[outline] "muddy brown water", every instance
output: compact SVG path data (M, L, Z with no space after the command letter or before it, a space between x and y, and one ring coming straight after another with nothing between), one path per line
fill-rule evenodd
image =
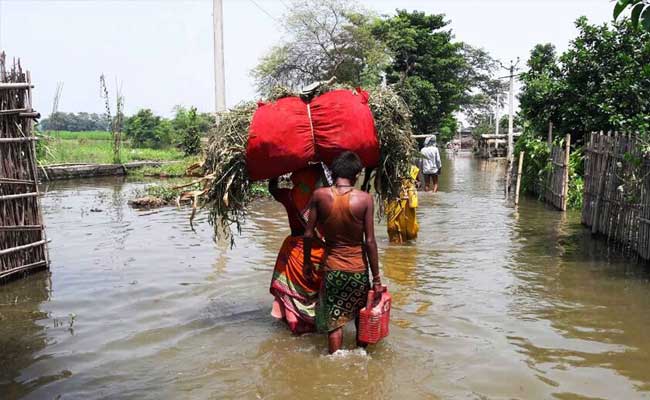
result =
M445 161L440 193L421 195L418 213L421 228L418 242L403 246L388 244L384 224L377 227L382 269L394 298L391 336L366 352L352 350L326 357L326 341L322 335L293 336L270 316L269 280L278 249L288 230L282 208L270 201L259 201L235 248L211 241L211 229L202 216L196 234L189 229L186 210L167 208L146 214L130 209L125 202L142 184L110 179L56 183L48 187L44 203L52 263L52 270L0 287L0 398L5 399L222 399L328 399L347 396L360 399L548 399L633 399L650 398L650 286L647 267L626 261L599 241L594 241L580 225L578 214L554 212L533 199L524 199L518 211L504 204L498 175L503 165L461 157Z

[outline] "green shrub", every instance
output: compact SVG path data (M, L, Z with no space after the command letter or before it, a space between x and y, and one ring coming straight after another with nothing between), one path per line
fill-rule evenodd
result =
M136 114L126 119L124 125L124 131L128 139L130 139L133 147L142 147L159 149L170 145L175 135L173 126L170 121L164 120L158 116L154 115L150 109L142 109Z

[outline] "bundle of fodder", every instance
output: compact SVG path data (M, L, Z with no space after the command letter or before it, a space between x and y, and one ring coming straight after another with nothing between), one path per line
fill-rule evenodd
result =
M204 167L207 175L202 179L203 189L200 194L204 208L208 209L210 223L214 226L216 235L230 237L232 244L231 227L234 225L239 233L251 202L257 197L252 185L254 179L262 179L258 168L253 168L253 179L251 179L251 168L247 164L247 148L254 114L263 103L248 102L239 105L221 114L208 145ZM379 202L398 198L402 179L408 176L410 165L417 156L417 147L411 131L410 113L405 103L390 87L379 87L370 91L367 105L370 109L376 130L376 145L378 152L376 159L370 162L376 163L375 176L375 189ZM306 104L312 104L322 95L341 89L329 86L319 88L301 100ZM266 104L276 105L282 99L299 96L279 87ZM329 151L328 154L318 154L310 161L323 161L327 164L335 154ZM349 88L344 89L357 95L365 92ZM373 158L370 154L362 157L367 160ZM315 131L312 125L312 136ZM342 147L339 152L347 149Z

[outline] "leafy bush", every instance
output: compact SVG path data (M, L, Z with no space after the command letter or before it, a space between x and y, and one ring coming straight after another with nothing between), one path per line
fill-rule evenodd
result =
M154 115L150 109L141 109L138 113L126 119L125 124L124 131L126 135L131 141L132 147L162 148L171 144L174 133L172 124L168 121L163 120L161 117Z
M173 125L178 134L178 144L181 150L187 155L195 155L200 153L201 149L200 118L195 107L192 107L189 111L181 107L177 107Z
M534 193L541 194L546 182L547 177L552 168L550 160L550 151L547 142L543 141L530 132L532 131L526 131L517 141L515 147L515 155L524 150L524 165L522 173L521 188L522 192ZM567 199L567 207L570 209L580 209L583 202L584 176L584 157L582 149L573 149L570 155L569 162L569 185ZM563 145L563 141L557 140L553 143L557 146Z

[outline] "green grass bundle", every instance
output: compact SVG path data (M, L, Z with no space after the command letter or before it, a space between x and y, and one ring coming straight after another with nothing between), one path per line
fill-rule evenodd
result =
M248 137L248 129L258 105L253 102L243 103L220 115L219 120L208 145L204 167L206 175L203 179L203 207L208 209L210 223L214 226L216 235L230 237L232 244L231 228L233 224L240 233L242 223L245 219L251 203L258 196L254 186L248 177L246 165L246 149ZM411 163L416 157L417 147L412 135L409 110L403 100L391 88L377 88L369 90L370 96L369 105L375 120L380 147L380 162L376 171L375 188L379 202L398 198L402 179L408 176ZM284 88L277 88L267 101L274 101L280 98L297 95ZM326 86L318 89L315 96L340 87Z

